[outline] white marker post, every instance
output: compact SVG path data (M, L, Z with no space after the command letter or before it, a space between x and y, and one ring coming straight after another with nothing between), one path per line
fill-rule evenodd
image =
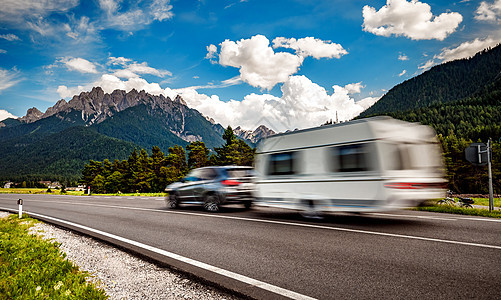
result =
M23 218L22 217L22 209L23 201L24 200L20 199L16 202L18 202L19 210L18 208L19 214L19 219Z

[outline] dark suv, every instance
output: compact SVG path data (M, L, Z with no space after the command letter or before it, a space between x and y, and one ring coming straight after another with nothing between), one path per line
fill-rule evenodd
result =
M171 184L164 190L170 194L166 199L167 208L177 208L181 203L196 204L202 204L205 210L214 212L220 210L220 205L234 203L242 203L246 208L250 208L252 204L254 191L252 179L255 173L252 167L232 166L215 166L195 169L180 181Z

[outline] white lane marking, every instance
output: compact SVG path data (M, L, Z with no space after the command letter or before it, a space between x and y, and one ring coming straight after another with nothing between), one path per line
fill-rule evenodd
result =
M501 246L485 244L466 242L425 237L379 232L365 230L353 229L338 227L334 227L319 225L289 222L269 220L239 217L218 215L213 215L198 213L170 211L155 209L131 207L127 207L111 205L67 202L43 200L37 200L43 202L48 202L70 204L77 204L81 205L101 207L134 210L166 213L188 215L206 217L237 220L275 224L300 227L322 229L347 232L392 237L426 241L443 243L488 248L501 250Z
M86 226L63 220L35 213L25 212L30 215L41 217L66 224L99 234L143 249L148 250L173 259L213 272L242 282L254 286L292 299L305 300L314 300L317 299L264 282L227 270L214 266L192 259L164 250L116 235L92 228Z
M442 218L444 217L426 216L416 216L400 214L380 213L367 213L372 215L387 216L403 217L410 218L431 219L436 220L453 221L464 220L475 221L494 222L501 223L501 219L491 218L485 218L465 217L461 217L457 216L456 218L453 214L451 217Z
M453 217L445 217L425 216L417 216L400 214L382 213L366 213L369 215L383 216L394 217L404 217L408 218L427 219L435 220L452 221L458 221L458 219Z

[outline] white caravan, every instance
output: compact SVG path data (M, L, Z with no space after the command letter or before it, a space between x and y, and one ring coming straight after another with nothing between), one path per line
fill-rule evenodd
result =
M380 211L416 206L427 200L444 197L446 184L440 146L432 128L416 123L410 123L387 117L375 117L354 121L273 135L261 141L258 146L255 159L256 179L256 205L303 210L314 212L342 211L351 212Z

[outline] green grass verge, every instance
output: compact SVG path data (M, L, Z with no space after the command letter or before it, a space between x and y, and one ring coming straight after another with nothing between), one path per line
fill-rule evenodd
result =
M65 258L65 254L58 248L59 244L55 242L50 242L28 232L28 228L32 227L35 220L28 218L19 219L16 215L11 215L7 218L0 219L0 299L107 299L108 297L103 290L86 281L86 278L90 276L87 272L83 272Z
M472 198L474 201L474 205L478 205L489 206L489 198ZM493 198L494 206L495 207L501 207L501 198Z
M495 210L491 212L487 209L464 208L447 205L436 205L434 206L426 206L414 208L414 210L423 211L437 212L441 213L460 214L465 215L478 216L496 218L501 218L501 210Z
M47 189L35 188L10 188L6 189L4 188L0 188L0 194L4 193L5 194L38 194L69 195L83 196L88 195L82 191L66 191L65 193L61 193L60 190L52 189L50 193L47 192ZM163 197L167 195L166 193L126 193L104 194L95 194L93 192L91 195L119 196L130 196L153 197Z

